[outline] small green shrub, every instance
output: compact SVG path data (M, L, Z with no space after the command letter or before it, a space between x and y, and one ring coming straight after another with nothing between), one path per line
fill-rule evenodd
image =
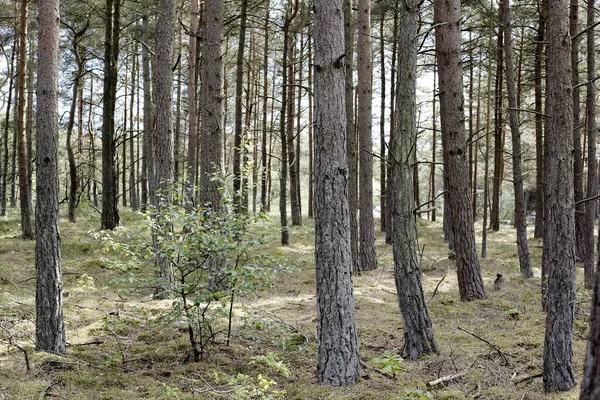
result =
M285 362L279 359L277 355L269 351L266 355L252 357L253 361L250 362L250 364L262 363L268 366L278 372L283 376L287 378L291 377L291 373L289 367Z
M405 368L403 364L403 359L399 355L394 353L390 351L385 351L383 355L372 359L371 361L371 365L385 373L393 374L394 376L400 372L405 371Z

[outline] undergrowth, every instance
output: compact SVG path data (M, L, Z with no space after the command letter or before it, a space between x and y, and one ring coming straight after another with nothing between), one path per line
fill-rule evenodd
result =
M68 346L66 357L34 352L34 243L19 239L18 214L13 209L7 219L0 221L0 368L0 398L17 399L61 398L76 399L295 399L576 399L579 391L544 396L541 377L545 317L541 310L539 275L541 244L536 238L530 240L536 277L525 282L519 275L514 231L508 226L488 235L488 259L481 260L488 299L463 304L459 298L455 270L443 240L441 224L419 220L419 250L424 288L440 353L415 362L400 359L403 343L402 323L395 292L391 249L379 232L377 238L378 270L354 277L360 355L363 367L362 378L351 388L332 388L316 384L316 324L312 221L305 219L302 227L290 227L290 246L280 247L276 217L249 228L251 236L264 236L265 247L255 251L291 258L298 267L293 273L275 276L272 290L240 296L232 314L231 345L219 340L201 362L184 362L189 344L177 322L156 325L152 316L171 308L171 300L152 300L153 286L109 267L111 260L103 260L102 243L90 233L99 227L98 216L92 209L79 210L77 225L62 219L64 302ZM581 379L591 296L578 279L574 349L575 373ZM136 230L143 217L124 212L125 229ZM493 292L493 280L499 272L505 277L505 291ZM153 277L153 267L144 264L137 273ZM430 387L427 383L449 375L455 378Z

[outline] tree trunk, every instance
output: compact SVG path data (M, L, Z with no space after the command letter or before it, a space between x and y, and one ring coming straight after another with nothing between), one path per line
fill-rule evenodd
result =
M205 12L206 14L203 37L205 41L203 51L204 64L202 70L202 123L201 127L202 143L201 150L200 197L201 203L207 205L216 211L221 209L221 195L220 191L223 165L223 133L222 129L223 117L222 103L223 93L223 71L222 48L223 13L223 0L214 0L206 4Z
M313 8L315 51L315 196L315 254L317 287L318 349L318 360L317 373L319 383L335 386L345 386L355 383L359 373L358 339L356 330L352 280L348 198L348 175L345 148L345 124L344 65L341 60L345 52L343 35L344 31L342 9L344 0L315 0Z
M515 85L515 77L513 53L510 0L503 0L500 4L504 29L504 57L506 72L506 78L512 145L513 177L514 196L515 200L514 209L514 223L517 233L517 245L520 269L521 274L523 278L528 279L533 277L533 271L530 261L527 240L527 228L526 213L524 201L522 166L522 154L517 99L517 95Z
M436 0L434 10L436 49L439 72L440 104L441 125L443 142L443 150L446 155L445 167L448 172L448 200L447 207L450 211L452 231L456 255L458 282L461 300L466 301L485 298L485 291L476 250L468 175L463 106L464 102L461 65L460 60L460 0Z
M371 0L359 0L358 7L358 21L357 58L358 82L357 88L358 96L358 125L357 123L359 142L359 205L360 271L374 271L377 267L375 248L375 242L373 212L373 160L372 153L373 149L372 130L372 58L370 17L371 11Z
M398 298L403 321L404 347L409 359L416 360L425 354L437 351L431 322L424 297L417 253L417 241L414 209L412 152L416 152L417 127L416 116L416 82L417 70L416 65L418 45L417 30L419 6L414 2L401 3L400 23L402 27L398 41L401 51L398 56L398 88L396 105L397 125L397 139L393 158L398 161L393 164L391 181L393 201L392 206L394 240L393 244L395 281Z
M503 88L503 38L504 34L502 25L500 24L498 31L496 76L495 85L494 129L494 163L493 182L492 197L490 217L490 227L492 231L499 231L501 206L500 201L502 187L504 164L504 112L503 105L504 101Z
M588 0L587 11L587 78L586 111L587 155L588 162L587 179L587 189L586 198L591 199L597 195L597 172L596 147L597 133L596 110L596 92L594 82L596 73L595 66L595 46L594 27L595 19L594 0ZM591 288L594 281L594 267L595 263L594 250L594 223L596 218L598 204L597 200L591 200L585 203L585 212L586 214L584 228L585 251L584 266L584 281L586 287Z
M575 253L578 260L582 261L586 258L585 221L586 217L585 204L580 202L584 197L583 182L584 168L582 147L581 140L581 124L580 119L581 105L579 79L579 47L580 39L578 34L579 28L578 20L579 8L579 0L570 0L569 17L569 28L572 39L570 60L572 77L573 127L574 163L574 199L576 208L575 213ZM593 275L586 283L587 287L591 288L593 283Z
M26 147L25 140L25 120L26 100L25 91L26 87L27 45L28 0L21 0L19 39L19 50L17 60L17 76L16 81L17 97L16 118L15 123L16 127L15 132L17 136L18 169L19 185L19 195L21 222L22 238L30 240L34 238L31 222L31 206L29 186L29 178Z
M295 110L295 100L296 92L295 81L296 59L296 32L289 35L286 52L286 57L288 58L287 67L287 80L289 87L286 100L286 105L287 109L286 113L287 117L286 121L287 154L289 168L290 198L291 217L293 226L302 226L302 219L300 207L300 194L298 190L299 180L299 155L296 151L296 143L299 137L295 137L294 127L295 115L300 110ZM296 1L296 8L298 6Z
M236 212L240 213L244 208L242 204L242 200L245 195L241 192L247 189L242 186L243 176L246 172L242 170L242 152L244 151L243 136L243 116L242 107L243 109L242 95L243 91L244 59L246 36L246 27L248 0L241 0L240 21L236 64L235 93L235 126L233 156L233 184L234 204Z
M8 146L10 122L10 113L11 109L14 80L14 63L17 47L15 43L12 49L8 72L9 80L9 87L7 95L7 104L5 118L5 123L3 135L2 156L2 167L0 177L0 216L7 216L7 183L8 161L9 155Z
M352 271L356 273L360 272L359 238L357 214L358 209L357 162L357 152L356 133L354 117L354 48L355 26L353 14L353 8L354 0L345 0L344 5L344 22L345 56L344 60L345 66L345 100L346 122L346 149L348 168L348 192L350 224L351 249L352 263Z
M487 253L487 226L489 211L489 172L491 123L491 105L492 101L491 96L491 88L492 76L489 72L487 76L486 122L485 148L484 175L483 209L482 234L482 242L481 257L486 259ZM488 26L489 30L488 43L488 51L490 55L492 51L494 30L494 22L493 5L492 3ZM488 71L492 71L493 62L493 58L488 56Z
M547 6L547 0L539 0L539 8L538 12L539 16L538 28L536 42L534 73L535 95L535 121L536 143L536 212L534 237L539 238L543 237L544 227L544 212L545 208L544 204L545 200L544 189L544 125L542 79L543 73L544 51L546 32Z
M573 351L573 334L575 291L575 228L573 176L573 125L572 80L570 59L571 42L569 32L569 0L548 0L547 98L548 102L547 114L545 175L546 219L543 246L543 257L542 261L548 276L548 285L546 305L546 328L543 365L544 387L546 392L566 391L575 386L575 380L572 361Z
M115 123L114 119L115 113L118 72L119 40L120 28L120 0L106 0L105 20L104 67L103 109L102 124L102 204L101 229L114 229L119 223L119 217L116 188L115 157Z
M314 146L313 141L313 97L311 92L308 97L308 146L309 158L308 165L309 163L308 196L308 218L314 218L314 204L314 157L313 150ZM308 29L308 39L307 37L308 45L308 86L312 88L313 81L312 66L313 64L312 47L313 38L312 33L312 24ZM356 223L356 217L355 219L355 225Z
M268 146L268 140L269 133L267 129L268 127L268 74L269 70L268 66L269 62L269 39L270 1L267 0L266 5L266 12L263 29L264 29L263 65L262 110L262 130L261 153L261 164L262 168L261 175L261 212L265 212L267 207L268 198L267 187L267 180L268 176L267 171L267 158L269 153Z
M197 124L197 101L196 97L197 91L197 61L197 49L198 21L198 0L190 0L190 29L188 59L187 86L188 142L186 165L186 199L189 203L194 197L194 183L196 180L196 163L197 165L196 155L198 131Z
M134 134L134 107L136 98L137 78L139 67L137 45L137 43L133 45L133 61L131 77L131 94L129 112L130 110L129 118L130 124L129 147L131 158L129 178L130 194L130 204L133 211L138 211L139 207L139 202L136 177L137 173L138 157L135 156L134 143L139 134ZM139 95L138 97L137 107L139 108Z
M150 55L149 46L150 46L149 7L148 0L145 0L143 4L142 27L142 61L143 99L143 125L144 135L143 137L141 175L141 211L146 212L147 206L153 202L149 192L149 182L154 170L154 166L152 150L152 126L153 112L151 86Z
M386 194L386 172L387 168L386 155L385 124L386 108L386 93L385 52L385 38L384 34L385 20L385 12L382 12L380 22L379 32L380 38L379 48L380 56L380 81L381 93L380 116L379 126L380 130L379 138L380 140L380 191L379 195L380 213L380 228L382 232L385 232Z
M392 60L390 86L390 136L388 142L389 148L394 148L396 134L395 111L396 69L396 63L398 47L397 40L399 28L398 24L399 16L399 7L394 7L393 27L392 46ZM386 207L384 214L384 220L382 229L386 231L385 240L387 244L392 244L392 218L391 207ZM393 161L388 150L387 159L387 174L389 180L391 176L392 164ZM391 204L392 202L391 184L386 185L386 204Z
M36 241L35 262L37 279L36 284L36 350L65 355L66 351L66 341L62 307L61 254L61 242L59 230L59 208L58 151L57 147L58 127L58 66L59 44L59 0L47 0L39 3L39 11L37 104L36 185L37 189L36 214Z

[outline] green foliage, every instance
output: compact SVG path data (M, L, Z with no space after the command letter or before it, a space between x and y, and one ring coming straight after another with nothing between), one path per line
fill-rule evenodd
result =
M291 373L287 364L283 361L278 359L277 355L271 352L267 352L267 354L253 357L253 361L250 362L250 364L262 363L270 367L278 372L283 376L287 378L291 377Z
M276 400L285 398L285 391L277 391L272 388L278 383L273 380L259 374L254 378L244 374L238 373L236 376L229 379L228 384L229 385L236 388L231 393L231 398L238 400L263 399L266 400Z
M402 359L399 355L394 353L390 351L385 351L383 355L372 359L370 364L374 367L377 368L383 372L395 375L400 372L405 370Z
M502 313L502 315L506 316L511 319L515 320L519 320L521 317L521 313L518 309L512 308Z
M103 234L106 251L120 255L108 261L112 267L130 273L136 272L142 266L156 260L167 263L172 273L170 279L153 281L153 286L160 288L161 296L171 299L171 307L164 311L158 310L158 323L173 324L187 333L191 348L187 359L198 361L204 355L206 347L220 334L226 333L228 344L231 333L231 322L235 297L241 295L252 295L263 289L272 287L275 274L290 269L277 258L257 251L262 245L262 238L250 237L247 227L260 220L261 216L232 212L230 201L223 202L222 211L188 205L182 197L172 193L173 201L166 201L164 196L158 207L149 208L141 229L133 233L123 229ZM215 329L224 316L228 320L227 328ZM138 278L132 273L129 278L133 281Z

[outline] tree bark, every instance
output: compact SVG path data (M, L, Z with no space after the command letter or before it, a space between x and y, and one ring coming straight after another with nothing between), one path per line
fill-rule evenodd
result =
M542 79L543 73L544 55L546 32L547 6L547 0L539 0L539 8L538 12L539 16L535 55L534 75L535 93L535 121L536 143L536 212L534 237L539 238L543 237L544 227L545 196L544 193L544 127Z
M17 76L16 81L17 97L17 101L15 125L16 125L15 132L17 136L18 169L19 189L19 196L21 223L22 238L27 240L34 239L33 229L31 222L31 206L29 184L29 177L27 159L27 154L25 140L25 134L26 86L27 48L27 38L28 0L21 0L19 40L17 63Z
M221 209L221 195L220 191L223 167L223 133L222 129L223 117L222 103L223 93L223 71L222 48L223 14L223 0L214 0L206 4L205 9L206 14L203 37L205 41L203 51L204 64L201 70L202 78L202 119L201 132L202 136L200 182L200 199L202 204L207 205L216 211Z
M595 62L595 46L594 27L595 19L594 0L588 0L587 11L587 78L586 111L587 157L588 162L587 179L587 190L586 197L590 199L597 195L597 168L596 147L597 133L596 110L596 91L594 83L596 73ZM594 281L594 267L595 263L594 250L594 223L597 216L597 210L598 204L597 200L592 200L585 203L585 211L586 215L584 227L585 231L584 236L586 251L584 261L584 283L587 288L591 288Z
M354 48L355 26L353 14L353 0L344 0L344 22L345 56L344 60L345 66L345 100L346 122L346 149L349 181L348 186L349 213L350 221L351 252L352 260L352 271L356 273L360 272L359 236L358 229L357 211L358 211L357 155L356 128L354 118Z
M8 161L9 156L8 145L10 125L10 115L12 100L14 81L14 62L17 49L16 43L12 49L8 72L9 74L9 87L7 97L8 97L7 102L5 118L5 123L3 136L2 155L2 168L0 176L0 216L7 216L7 183Z
M417 239L414 209L412 152L416 152L417 127L416 114L416 99L417 53L418 47L417 30L419 6L416 1L401 3L400 24L401 28L398 40L399 46L404 50L398 53L398 88L396 105L397 125L397 146L393 149L395 161L393 165L391 181L393 198L392 209L393 220L392 225L394 236L393 246L395 279L398 300L403 319L404 347L409 359L416 360L425 354L437 351L432 327L424 297L417 253Z
M492 231L499 232L501 206L500 201L502 186L504 166L504 112L503 105L504 101L503 88L503 59L504 55L503 48L504 30L501 24L498 29L497 46L497 57L495 87L494 127L494 166L493 179L492 198L490 214L490 227Z
M150 44L149 7L148 0L144 0L143 4L142 27L142 61L143 99L143 127L144 131L142 151L141 180L141 211L146 212L146 207L154 202L151 195L154 191L150 189L150 182L154 182L152 178L154 169L154 165L152 147L152 129L153 111L151 87L150 53L149 48Z
M358 125L357 123L359 142L359 227L360 249L360 271L366 271L376 270L377 266L375 247L373 208L373 158L372 153L373 149L372 130L372 59L370 19L371 9L371 0L359 0L358 7L358 19L357 58L358 82L357 88L358 96Z
M447 207L450 211L454 248L456 254L458 283L461 300L466 301L485 298L485 291L476 250L469 184L464 123L462 72L460 58L460 0L436 0L434 7L434 14L436 45L439 73L441 127L443 142L443 150L446 156L448 202Z
M104 67L103 107L102 126L102 204L101 229L113 230L119 223L119 216L117 199L116 182L117 178L115 170L115 120L114 122L118 74L118 67L120 24L120 0L106 0L105 20Z
M58 176L58 65L59 43L59 0L45 0L39 2L38 65L37 98L36 191L37 195L36 208L36 248L35 252L36 278L36 350L60 354L66 354L66 341L62 307L61 254L61 242L59 229Z
M241 0L240 21L239 33L237 47L235 90L235 123L233 157L233 184L234 204L236 212L240 213L244 208L242 204L242 200L244 196L243 191L248 189L242 186L243 176L246 172L242 170L242 153L244 149L243 141L245 141L243 129L243 114L242 109L243 105L242 96L243 91L244 59L246 36L246 27L248 0Z
M263 29L264 29L263 60L262 115L262 130L261 153L261 164L262 168L261 173L261 212L265 212L267 207L268 198L267 187L268 174L267 163L267 158L269 153L268 142L269 132L267 131L268 125L268 74L269 70L268 66L269 62L269 39L270 1L267 0L266 5L265 17Z
M522 166L522 154L518 110L513 53L512 25L510 4L510 0L502 0L500 4L504 29L504 57L506 73L506 82L508 98L509 113L512 144L513 178L514 196L515 200L514 209L514 223L517 233L517 245L520 269L521 274L523 278L528 279L533 277L533 270L530 262L527 238L527 228L526 213L524 201Z
M348 196L348 175L345 148L345 126L344 65L342 61L344 54L343 0L315 0L313 8L315 51L315 247L316 277L317 282L318 356L317 374L319 383L335 386L345 386L355 383L359 373L358 342L356 329L351 266Z
M570 59L571 53L571 40L569 32L569 0L548 0L547 97L548 101L546 139L545 180L545 195L546 219L544 235L542 262L548 276L548 285L546 305L546 326L543 371L545 392L567 391L575 386L575 380L572 361L573 351L573 334L575 291L575 228L573 176L573 124L572 79Z

